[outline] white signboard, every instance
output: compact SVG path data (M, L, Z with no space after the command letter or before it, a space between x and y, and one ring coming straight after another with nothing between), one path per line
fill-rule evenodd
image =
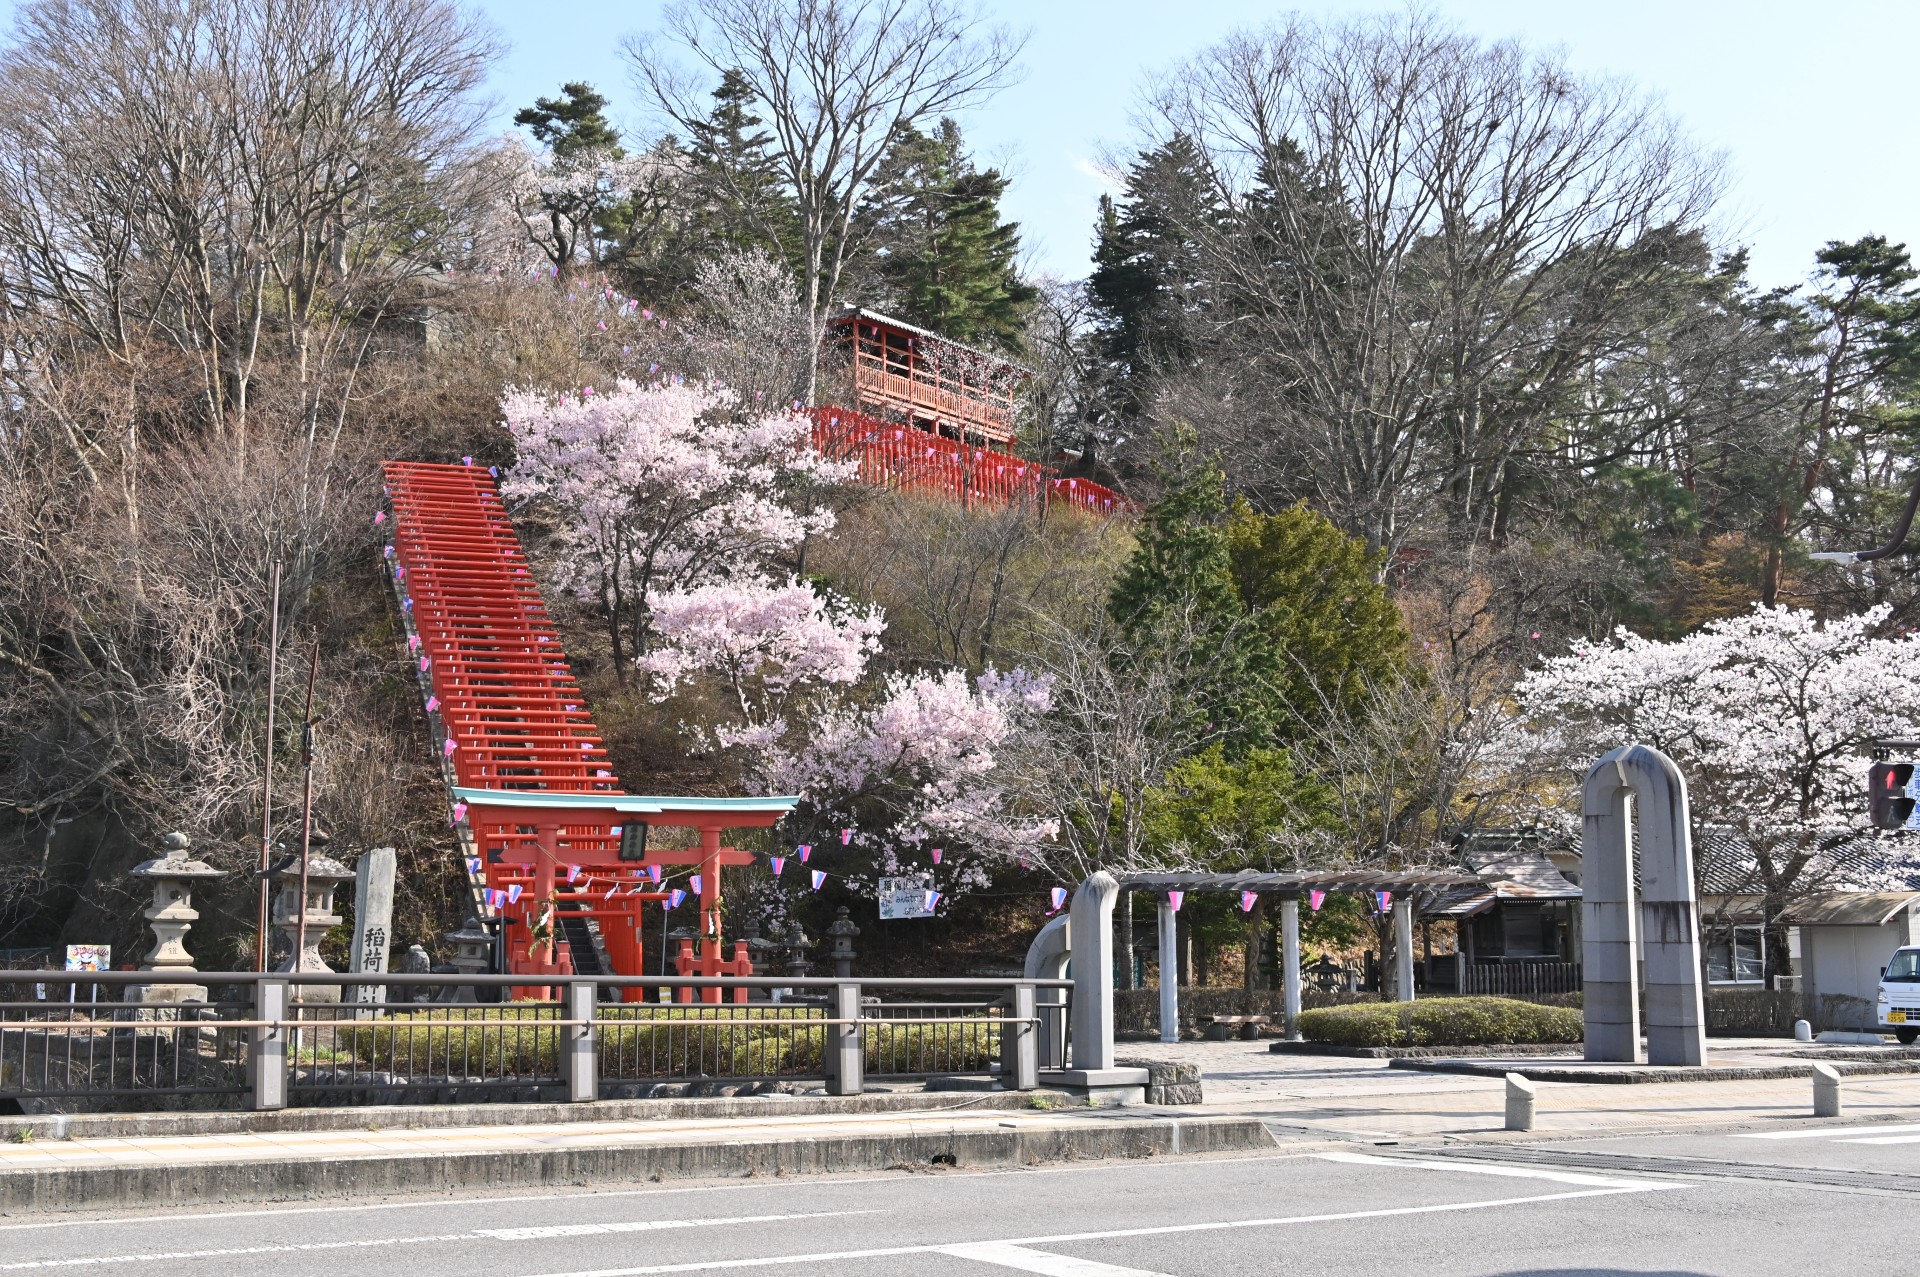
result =
M90 972L110 970L111 946L102 944L71 944L66 946L65 969L69 971Z
M882 877L878 883L879 916L883 920L920 918L934 916L934 910L928 906L927 898L932 886L930 878L923 876L908 877Z

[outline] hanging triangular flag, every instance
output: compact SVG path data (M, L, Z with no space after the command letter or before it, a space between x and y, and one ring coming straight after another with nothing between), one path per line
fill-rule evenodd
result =
M691 892L696 895L703 894L702 879L702 875L695 874L690 877L689 884Z
M812 872L811 876L812 880L812 889L816 891L823 885L827 877L826 873L817 870Z
M383 511L377 511L373 517L373 523L377 526L385 522L386 516Z
M667 909L675 908L686 899L686 892L677 888L671 890L667 899L664 904Z
M803 844L798 847L799 858L803 864L808 863L810 856L812 846L808 844Z
M453 807L453 819L456 824L465 821L468 811L468 805L463 801L457 801Z
M1242 891L1241 896L1241 907L1243 912L1251 912L1258 898L1258 893L1254 891Z
M469 857L465 859L465 864L470 875L477 876L481 874L484 868L483 861L477 857Z
M443 747L443 755L450 758L456 751L458 747L456 741L450 737L445 740Z
M1056 886L1050 889L1051 908L1049 912L1057 912L1063 908L1068 898L1068 890L1063 887Z
M770 860L773 875L778 878L783 872L786 858L781 856L772 856Z
M519 884L510 884L507 889L507 899L508 903L512 903L516 902L522 892L523 887Z
M1392 893L1388 891L1378 891L1374 893L1377 910L1384 914L1391 909Z
M1319 911L1323 904L1327 893L1323 890L1310 890L1308 894L1311 911Z
M852 828L843 828L840 832L840 839L843 845L849 845L853 832Z
M581 868L577 865L569 864L566 868L566 881L571 884L577 881L581 874Z
M1168 901L1171 909L1176 912L1180 909L1183 901L1185 892L1180 890L1170 890L1167 894Z
M925 902L924 907L926 911L930 913L934 911L937 903L943 894L936 890L928 890L925 894Z
M941 848L936 847L932 849L931 856L932 862L935 866L941 864L943 852Z
M648 866L648 870L650 878L653 884L657 885L661 883L662 879L662 867L658 864L653 864Z
M434 695L430 695L425 706L426 712L431 713L437 712L440 707L441 703L438 697Z

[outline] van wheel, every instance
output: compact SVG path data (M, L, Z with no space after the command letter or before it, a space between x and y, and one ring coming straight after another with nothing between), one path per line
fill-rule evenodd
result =
M1903 1045L1911 1045L1915 1043L1916 1039L1920 1039L1920 1027L1900 1027L1895 1030L1895 1035L1899 1043Z

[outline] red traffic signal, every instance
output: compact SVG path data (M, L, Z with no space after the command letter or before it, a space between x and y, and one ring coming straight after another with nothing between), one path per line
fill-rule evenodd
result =
M1907 827L1917 802L1908 793L1915 769L1914 763L1876 761L1870 764L1868 778L1870 820L1874 827L1884 829L1902 829Z

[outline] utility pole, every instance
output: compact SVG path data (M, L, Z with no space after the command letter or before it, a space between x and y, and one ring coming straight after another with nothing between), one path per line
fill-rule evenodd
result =
M305 950L309 864L312 829L314 750L313 746L314 704L319 648L317 641L311 652L309 674L302 728L302 760L304 767L304 788L301 835L299 890L297 905L296 939L293 961L293 972L297 978Z
M256 951L257 955L256 971L266 973L269 965L269 912L270 890L267 874L270 867L271 835L271 817L277 688L277 657L279 612L282 563L277 559L272 563L270 591L270 625L268 663L268 682L260 845Z

